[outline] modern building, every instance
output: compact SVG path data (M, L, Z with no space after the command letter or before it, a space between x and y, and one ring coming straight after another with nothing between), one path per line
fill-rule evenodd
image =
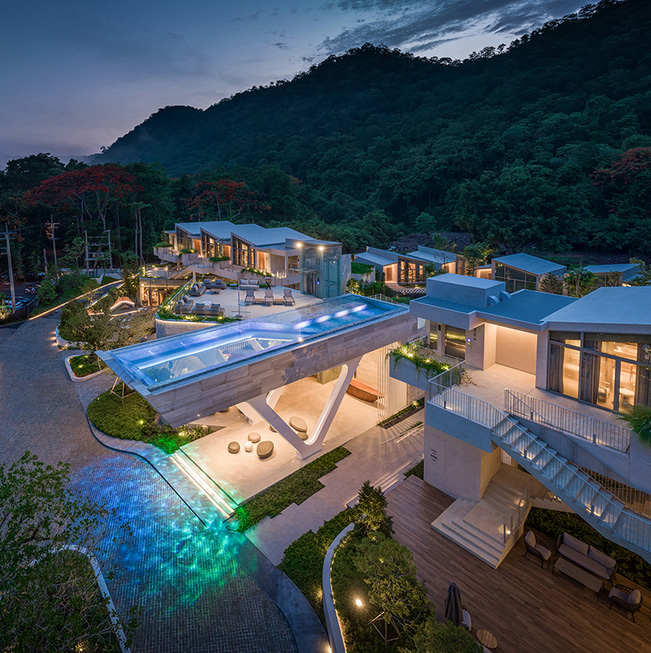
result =
M540 282L547 273L561 278L566 271L566 267L538 257L523 253L519 253L502 257L494 258L492 262L492 272L491 276L493 280L504 282L507 292L513 292L524 289L531 290L540 290Z
M597 287L608 286L621 286L629 283L635 279L640 273L639 266L633 263L625 264L611 264L593 265L585 266L584 270L595 274L597 278Z
M365 252L355 254L355 261L361 263L373 266L377 272L381 275L385 282L390 283L395 283L398 279L398 262L399 256L397 252L370 247L367 247Z
M504 281L445 274L427 279L427 295L410 303L410 314L426 321L431 359L453 356L457 363L439 375L417 381L404 358L391 372L395 378L418 384L427 393L425 439L425 481L458 499L432 526L496 567L520 535L524 519L531 504L575 512L608 538L651 560L651 449L617 416L639 405L651 406L651 287L612 287L599 289L579 299L527 290L508 293Z
M350 275L350 255L343 255L340 243L318 240L287 227L267 228L254 224L237 225L227 221L212 222L177 223L174 230L167 231L170 238L170 246L156 248L154 253L163 261L176 264L176 268L169 273L170 278L189 277L192 273L203 274L212 274L229 281L235 281L252 276L271 278L273 284L294 288L321 298L335 297L341 294Z
M416 251L398 255L398 270L397 283L422 283L431 274L430 270L463 274L465 270L465 259L462 255L442 250L419 245Z

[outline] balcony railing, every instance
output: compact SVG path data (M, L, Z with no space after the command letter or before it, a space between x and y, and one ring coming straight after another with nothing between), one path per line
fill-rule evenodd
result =
M435 390L439 390L430 398L430 403L441 408L452 412L469 420L492 429L504 419L504 415L491 404L487 402L465 394L450 388L446 388L442 386L438 386Z
M505 388L505 410L509 413L572 435L576 436L594 444L610 448L621 452L628 453L630 448L631 431L624 427L577 412L547 401L511 390Z

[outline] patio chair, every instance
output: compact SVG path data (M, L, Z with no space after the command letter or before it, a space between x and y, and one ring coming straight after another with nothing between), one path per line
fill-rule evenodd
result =
M245 306L246 305L250 305L254 303L255 303L255 292L253 288L247 288L246 291L246 295L244 299Z
M541 568L543 568L545 562L549 561L551 557L551 551L539 543L537 541L536 537L532 531L528 531L524 537L524 541L526 548L523 558L530 554L540 559L541 564Z
M265 288L264 304L267 306L271 306L274 302L274 298L273 291L271 288L267 288L266 290Z
M293 305L295 305L295 299L293 298L292 291L290 288L285 288L284 291L283 298L284 304L288 306Z
M642 604L643 598L640 590L629 587L621 584L618 584L609 591L608 597L610 602L609 609L612 609L613 602L614 603L631 613L633 622L635 622L635 618L634 613L640 610Z

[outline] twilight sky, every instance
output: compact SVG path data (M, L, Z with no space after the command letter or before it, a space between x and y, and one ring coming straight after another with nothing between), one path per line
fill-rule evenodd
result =
M205 108L240 90L289 77L332 54L342 53L367 41L399 48L423 56L463 58L472 51L509 41L549 20L573 12L586 2L579 0L265 0L185 0L9 0L4 3L0 28L0 169L10 159L46 150L61 157L89 154L107 146L162 106L182 104Z

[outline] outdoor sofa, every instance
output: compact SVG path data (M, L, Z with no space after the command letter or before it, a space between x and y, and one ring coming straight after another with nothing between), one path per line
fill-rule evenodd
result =
M239 282L240 288L245 289L250 288L255 289L259 288L260 283L258 279L242 278Z
M188 294L194 297L198 297L202 295L206 290L206 289L205 285L201 284L195 283L191 288Z
M223 290L227 287L225 282L221 279L216 279L212 281L205 281L204 284L207 289L212 290Z
M600 551L594 547L564 532L557 540L557 554L599 578L609 581L612 587L617 568L617 564L616 560Z
M175 308L174 312L178 314L190 314L194 306L194 301L187 295L186 295L175 304Z

